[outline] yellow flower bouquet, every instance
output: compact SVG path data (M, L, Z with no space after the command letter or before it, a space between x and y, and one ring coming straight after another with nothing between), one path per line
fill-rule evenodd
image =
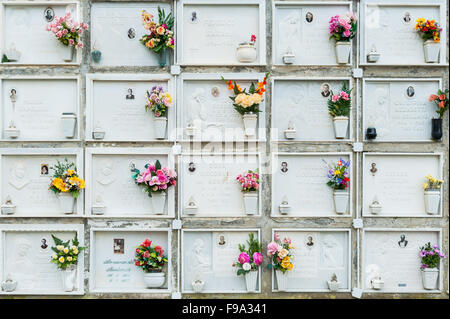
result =
M81 251L85 249L85 247L80 247L76 234L74 239L71 240L72 242L71 246L69 241L65 242L52 234L52 237L56 246L51 248L54 253L51 258L51 263L55 263L59 269L65 269L72 265L77 265L78 257Z
M67 159L65 159L63 163L58 160L55 166L49 168L55 171L52 179L50 185L49 189L53 191L56 194L65 193L69 193L75 198L79 197L80 190L85 188L85 181L78 177L74 163L69 163Z

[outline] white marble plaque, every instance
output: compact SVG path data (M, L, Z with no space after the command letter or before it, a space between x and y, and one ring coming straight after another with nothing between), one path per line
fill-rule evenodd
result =
M173 169L172 163L167 152L148 149L144 150L116 149L112 150L104 149L87 149L86 180L90 188L88 191L86 201L86 212L92 216L100 216L119 217L123 216L130 217L158 216L169 217L173 216L174 208L174 187L169 188L167 196L163 215L157 215L153 211L152 199L148 195L141 186L136 185L132 175L134 174L131 170L132 166L143 172L147 163L155 163L158 159L162 166L166 166ZM103 214L99 215L95 213L95 207L102 207Z
M28 3L3 2L3 25L1 33L1 53L14 48L20 52L20 57L17 62L8 62L8 64L65 64L63 55L64 47L57 39L52 32L46 31L46 25L49 23L46 18L46 10L50 7L53 11L53 16L63 17L67 12L70 12L75 21L79 21L79 3L76 1L60 2L52 1L50 2L40 3L26 2ZM77 63L77 59L79 54L75 53L71 63Z
M178 59L181 65L227 65L250 64L258 65L265 64L265 2L260 0L226 1L196 0L183 0L178 3L178 13L177 17L178 29ZM251 35L256 35L257 39L255 45L257 53L256 61L247 63L238 62L236 55L237 46L241 43L250 41Z
M91 64L95 66L158 66L158 55L139 42L140 38L145 34L149 34L149 31L145 30L141 21L141 17L142 9L153 15L155 21L158 21L158 6L165 10L168 15L171 11L170 6L166 3L145 2L139 3L132 2L122 3L93 3L91 11L91 50L98 50L102 53L100 61L97 63L91 59Z
M340 283L340 289L347 292L350 288L350 231L346 230L335 230L323 231L311 229L312 230L273 230L280 235L281 241L286 237L290 238L295 248L292 252L293 256L292 260L294 267L292 271L288 271L288 284L287 289L290 291L328 291L328 282L335 273Z
M337 65L334 44L334 40L329 40L329 21L332 16L344 14L351 10L351 2L330 3L324 2L295 3L281 2L275 2L273 17L273 59L275 65L284 65L283 57L288 53L295 55L295 61L291 64L298 65Z
M399 0L386 3L376 0L365 0L361 2L361 32L362 46L360 59L362 64L381 65L422 65L426 64L424 58L423 41L419 33L414 29L418 18L433 19L440 23L443 28L442 36L446 34L445 20L446 18L445 1L438 0L434 1L423 1L417 0L411 1ZM373 49L380 54L379 60L375 63L371 63L367 62L367 56ZM441 41L441 46L440 63L445 63L446 49L445 41Z
M85 247L84 243L82 229L83 225L43 225L39 224L31 225L27 224L21 225L9 225L0 225L1 242L2 250L0 267L1 271L0 276L1 283L8 277L17 282L17 286L15 290L11 292L7 292L0 290L0 295L15 295L19 294L26 295L61 295L65 294L76 295L84 294L83 283L83 278L84 252L80 253L77 266L77 273L74 280L75 286L74 290L70 292L65 292L60 272L55 264L50 262L54 253L50 248L55 245L51 234L65 241L72 240L77 233L80 246Z
M354 164L350 153L280 153L274 155L272 162L272 216L281 217L296 217L315 216L319 217L330 216L338 216L335 212L333 197L333 190L326 184L328 180L327 176L328 170L324 160L333 166L341 157L346 161L350 160L350 183L349 214L339 215L350 217L353 211L352 206L352 185L353 181L352 172ZM287 214L280 214L280 204L285 201L289 203L290 209Z
M200 75L192 74L184 74L182 81L182 91L181 106L179 110L179 115L182 125L182 129L179 133L181 139L186 140L192 139L206 141L230 141L261 140L265 138L265 107L266 93L263 94L263 100L259 105L258 121L254 135L246 136L242 115L235 110L230 96L234 96L233 91L229 90L227 83L220 79L220 75L215 76L204 74ZM228 80L235 81L242 89L247 88L246 92L252 82L257 86L258 81L262 81L265 74L227 74L223 76ZM188 127L194 128L189 131Z
M144 282L144 273L142 269L134 264L136 247L140 245L145 239L150 239L154 244L162 247L165 251L164 255L170 260L169 237L168 231L140 230L141 231L115 230L106 230L98 231L94 229L91 241L91 277L90 290L98 292L141 292L160 290L168 290L170 286L168 280L170 273L168 266L170 262L164 266L164 270L166 277L164 285L160 288L147 289Z
M430 241L432 245L440 245L440 236L438 231L414 231L409 229L401 230L397 229L395 230L365 230L363 240L363 285L365 290L369 292L425 292L422 283L421 270L420 272L421 260L419 254L420 248ZM384 282L384 288L381 290L372 290L371 279L378 276L379 275Z
M64 215L57 197L53 191L49 190L49 186L54 172L51 167L57 164L57 160L62 161L67 158L69 162L75 163L77 167L77 173L83 179L83 169L81 155L80 151L75 150L69 151L58 149L40 149L37 151L31 151L23 149L17 150L0 150L1 158L1 189L0 193L1 197L1 204L4 204L9 198L16 207L13 215L0 215L3 217L8 216L37 217L52 216L50 217L82 215L83 199L84 189L76 201L73 215Z
M189 293L193 293L192 282L198 279L204 281L203 293L225 292L246 292L245 278L242 276L236 276L237 269L231 265L236 262L240 253L238 247L239 244L246 244L250 232L255 234L258 239L258 231L244 231L230 230L222 229L224 230L202 231L183 231L182 238L182 261L183 269L182 286L183 292Z
M372 141L431 141L431 119L438 117L436 111L436 105L428 100L430 94L436 94L440 86L440 80L417 80L411 79L401 80L383 79L385 80L371 79L364 80L364 101L363 105L364 119L363 132L364 136L368 127L375 127L377 132L377 137Z
M245 155L240 154L234 155L192 155L184 154L181 158L179 165L179 169L181 193L179 205L184 216L213 217L227 217L238 216L243 217L247 216L245 212L243 195L240 184L236 181L236 177L240 174L247 173L248 170L259 170L259 156L255 154ZM193 202L198 208L193 216L186 208ZM260 212L261 202L261 194L259 194L259 207L258 212Z
M5 78L1 80L1 108L2 120L0 124L2 131L1 138L10 141L56 141L75 140L79 139L79 101L78 78ZM71 113L75 114L76 119L74 135L69 137L64 133L62 113ZM19 130L18 136L13 139L4 131L10 127L14 127Z
M329 115L328 108L328 100L331 95L331 91L339 93L344 83L349 87L351 86L349 79L276 79L273 81L272 112L272 138L281 141L293 140L310 141L336 141L333 124L333 118ZM287 140L285 131L289 128L295 128L295 138ZM350 128L348 134L352 131Z
M363 170L363 214L367 216L381 217L385 216L408 217L433 217L433 215L427 215L425 211L424 192L422 185L426 182L425 176L429 174L436 178L442 178L442 162L439 154L371 154L369 153L364 155ZM382 207L382 211L374 216L371 212L370 205L377 200ZM442 206L439 211L442 212Z
M173 97L172 106L168 107L167 117L168 119L165 138L170 138L173 129L175 125L176 115L176 111L175 90L172 84L170 77L166 75L156 75L144 77L124 75L97 75L91 74L87 76L88 81L87 104L87 118L86 137L88 140L123 141L141 141L156 140L154 117L153 112L145 110L146 98L146 92L151 90L154 86L160 86ZM98 131L105 132L101 139L94 135Z

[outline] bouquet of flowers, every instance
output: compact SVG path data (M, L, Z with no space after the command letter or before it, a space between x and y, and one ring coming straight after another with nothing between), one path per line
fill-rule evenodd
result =
M156 53L160 53L163 49L170 48L174 49L174 34L172 30L174 23L174 18L170 12L166 17L164 10L158 7L159 22L157 24L153 19L153 15L149 13L144 10L142 12L142 21L143 25L146 30L150 31L150 34L141 36L140 42L148 48L152 50Z
M351 104L351 98L350 96L352 89L349 90L344 83L340 92L335 95L332 90L328 102L328 107L329 113L332 117L343 116L349 116L350 112Z
M416 24L415 29L417 32L421 33L421 36L424 41L431 40L438 42L440 41L440 33L442 30L439 25L435 20L427 20L423 18L420 18L416 20Z
M55 166L49 168L55 171L52 179L50 185L49 189L53 191L55 194L64 193L71 193L74 198L76 198L79 196L80 190L85 188L85 182L83 179L79 178L76 172L76 168L74 163L69 163L67 159L62 163L58 160Z
M435 190L440 189L441 185L443 184L443 180L437 179L432 176L429 174L424 177L427 179L427 182L423 184L424 191L425 190Z
M250 170L245 174L239 174L236 178L236 179L241 185L243 193L244 192L257 191L259 187L259 176L258 171L254 172Z
M439 118L443 119L444 113L448 110L449 104L449 100L448 93L449 95L449 90L447 89L443 91L439 89L437 93L439 93L437 95L433 94L430 95L429 100L430 102L434 102L437 106L436 114L437 113L439 114Z
M146 97L147 99L145 107L146 111L150 110L154 113L155 117L165 117L167 113L167 108L172 105L172 96L168 92L164 92L163 86L154 86L151 90L146 92Z
M162 247L158 245L152 244L152 240L146 239L138 246L135 251L135 266L141 267L144 272L161 272L163 267L168 260L166 256L164 255L164 251Z
M138 169L134 168L132 177L137 185L143 186L149 197L152 197L152 193L157 192L165 192L168 188L172 186L176 186L176 182L177 176L176 172L169 168L165 167L162 167L158 159L155 164L145 164L145 170L141 173Z
M258 82L256 87L252 82L250 86L247 93L245 88L242 90L239 84L237 84L235 80L234 82L225 80L222 76L222 80L226 81L228 85L228 89L233 91L235 96L231 96L230 99L234 102L233 105L236 111L243 115L247 113L256 113L260 112L259 105L262 101L262 94L266 91L264 87L267 83L267 78L269 74L268 72L264 78L262 82Z
M250 38L250 42L244 42L240 44L243 45L247 45L245 44L254 45L256 41L256 35L252 34Z
M238 262L234 263L233 266L238 268L237 275L244 275L253 270L257 270L263 261L263 257L261 253L262 249L262 244L255 238L253 233L250 233L247 241L248 249L246 249L245 244L243 245L239 244L238 249L239 247L240 254L238 257Z
M80 247L78 242L77 235L72 240L72 245L70 245L70 241L64 242L52 234L52 237L56 246L51 248L54 252L51 258L51 263L55 263L59 269L65 269L72 265L76 265L78 260L78 256L81 251L85 249L85 247Z
M63 45L73 47L79 48L83 48L83 44L80 39L84 31L88 30L88 25L85 23L74 22L69 12L68 11L64 17L54 17L54 23L50 23L46 25L46 31L51 31Z
M336 190L344 190L348 188L350 183L349 174L350 160L346 162L341 157L336 164L332 165L323 160L329 170L327 175L328 179L327 185Z
M357 25L357 19L353 12L349 12L343 16L337 15L330 18L329 25L329 29L330 39L334 38L336 42L344 41L345 42L349 42L356 35Z
M430 268L438 268L441 259L445 259L447 257L444 253L440 251L438 246L436 245L431 246L431 244L429 241L426 245L420 248L420 252L419 254L421 258L421 269Z
M292 262L292 258L291 251L295 248L292 243L290 238L284 238L282 242L278 233L275 233L274 237L274 241L267 245L267 256L271 258L271 263L267 267L268 269L272 268L275 270L280 270L284 274L287 270L292 270L294 266Z

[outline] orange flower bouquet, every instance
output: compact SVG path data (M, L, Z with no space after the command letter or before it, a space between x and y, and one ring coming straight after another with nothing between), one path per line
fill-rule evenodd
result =
M442 30L439 25L435 20L427 20L423 18L419 18L416 22L415 30L420 33L422 38L424 41L424 54L425 62L430 63L435 63L439 62L440 42L440 33Z

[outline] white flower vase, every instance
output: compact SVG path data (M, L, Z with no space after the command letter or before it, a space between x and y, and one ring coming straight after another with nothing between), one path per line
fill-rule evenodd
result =
M75 135L77 118L76 114L72 113L63 113L61 117L61 122L64 136L67 138L73 138Z
M5 138L9 138L13 139L18 138L20 134L20 130L16 128L6 128L4 131Z
M428 40L423 43L424 50L424 54L425 62L428 63L438 63L439 61L440 46L440 42L436 42L433 40Z
M256 270L252 270L245 274L246 287L248 292L255 292L257 291L256 287L258 276L258 271Z
M160 215L164 214L165 210L165 206L166 200L167 195L166 192L153 192L151 197L152 201L153 212L158 215Z
M158 139L164 139L166 135L167 122L167 118L165 117L154 117L153 122L154 126L154 130L155 138Z
M159 288L164 285L165 279L165 273L161 271L162 272L150 272L144 273L144 282L146 287L149 288Z
M243 193L244 202L245 212L248 215L253 215L257 214L258 208L258 193L256 192L247 192Z
M372 289L376 290L380 290L384 288L384 281L380 279L372 279L371 281Z
M429 290L436 290L438 285L439 269L435 268L424 268L426 269L422 269L422 280L424 289Z
M251 113L247 113L243 115L244 128L246 137L247 136L254 136L256 133L257 120L258 120L257 114Z
M65 192L67 193L60 192L57 196L59 200L60 207L63 213L66 214L72 214L74 213L75 199L71 193L69 192Z
M75 286L75 282L77 271L77 269L75 265L70 265L72 266L69 266L65 269L59 269L62 283L63 289L66 292L71 292L74 290Z
M347 64L349 61L350 54L351 48L351 42L340 41L335 43L335 48L337 63L340 64Z
M328 287L330 292L337 292L339 290L340 286L340 282L338 281L327 281Z
M286 291L287 289L288 279L287 272L283 274L280 270L276 270L275 272L276 274L277 286L277 290L280 291Z
M68 46L61 44L59 50L60 54L60 58L65 62L72 62L74 54L74 50L75 50L73 46Z
M440 201L440 190L425 190L424 192L425 210L427 214L432 215L437 215L439 211Z
M238 45L236 55L238 61L242 63L251 63L257 60L257 51L255 45L247 43L246 44L242 44Z
M349 117L347 116L337 116L333 118L333 121L335 136L336 139L342 139L346 138L347 134L349 121Z
M192 284L192 288L195 294L196 293L201 293L205 284L205 282L201 280L197 280L190 283Z
M349 191L347 190L335 190L334 189L333 194L335 209L336 214L344 214L346 213L348 209L349 195Z

